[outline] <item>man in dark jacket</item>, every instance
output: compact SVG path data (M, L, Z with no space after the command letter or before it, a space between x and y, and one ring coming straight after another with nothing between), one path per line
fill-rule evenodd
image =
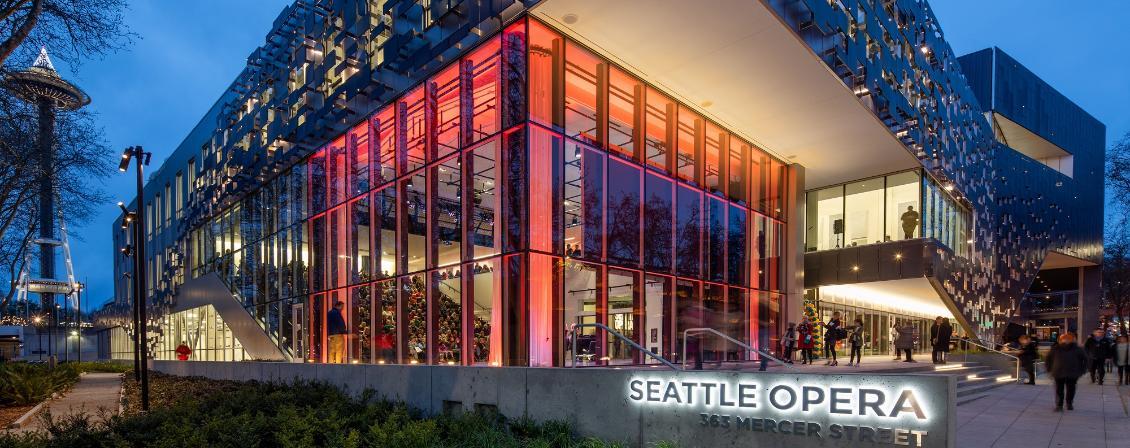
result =
M1059 337L1058 344L1052 347L1046 358L1046 367L1049 374L1055 381L1056 393L1056 412L1062 412L1065 398L1068 410L1073 410L1073 401L1075 394L1077 381L1086 371L1087 356L1084 351L1075 341L1074 333L1066 332Z
M1019 347L1016 353L1023 369L1028 374L1029 380L1026 384L1035 385L1035 370L1034 363L1038 358L1037 343L1031 339L1029 335L1021 335L1018 339Z
M1105 332L1100 329L1096 329L1084 344L1084 348L1089 364L1090 375L1092 383L1096 383L1102 386L1105 375L1105 366L1106 360L1114 353L1112 341L1105 337Z
M930 331L931 335L932 353L932 360L934 364L945 364L945 355L948 353L953 331L952 327L946 318L938 315Z
M329 363L345 363L345 339L349 332L342 314L342 310L345 302L337 301L327 315L326 328L329 341Z

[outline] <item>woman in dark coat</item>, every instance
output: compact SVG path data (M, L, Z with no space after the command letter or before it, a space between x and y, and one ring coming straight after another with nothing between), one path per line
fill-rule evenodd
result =
M905 358L902 362L915 362L912 356L912 352L914 348L914 325L909 321L904 322L899 322L897 329L897 338L895 342L895 346L900 353L905 353Z
M931 329L932 359L934 364L945 364L946 353L948 353L953 332L952 327L946 318L938 315Z
M827 360L825 365L838 366L836 345L840 339L840 333L842 325L842 321L840 312L836 311L828 322L824 323L823 326L825 328L824 337L824 355Z
M1062 412L1065 399L1068 410L1073 410L1073 400L1075 395L1077 379L1086 372L1087 356L1083 349L1076 343L1074 334L1069 331L1060 336L1057 344L1051 348L1046 357L1046 367L1050 377L1054 379L1056 390L1056 412Z

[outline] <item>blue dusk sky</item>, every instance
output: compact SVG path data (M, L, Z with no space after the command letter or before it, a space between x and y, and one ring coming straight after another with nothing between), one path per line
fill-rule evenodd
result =
M129 27L141 37L128 50L82 64L76 71L58 62L59 70L90 94L109 143L115 150L137 144L154 153L153 167L159 166L241 70L248 55L262 42L274 19L289 0L203 0L174 2L134 1L125 15ZM1123 39L1119 31L1130 16L1130 2L1102 1L1084 8L1073 3L1049 0L936 0L931 2L947 39L958 55L994 46L1004 50L1107 125L1107 143L1115 141L1130 130L1130 59L1114 54ZM112 201L100 207L101 213L91 222L71 226L76 276L90 287L84 309L96 308L113 295L111 226L119 211ZM133 198L132 176L116 175L104 185L116 201Z

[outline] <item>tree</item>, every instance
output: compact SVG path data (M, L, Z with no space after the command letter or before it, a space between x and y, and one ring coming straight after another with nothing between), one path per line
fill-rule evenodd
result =
M130 42L133 36L124 23L122 12L126 7L126 0L0 0L0 66L4 66L12 55L20 55L19 60L28 59L42 46L49 47L54 55L74 65L83 59L112 52L122 48Z
M1130 131L1121 140L1110 147L1106 154L1106 187L1112 194L1112 202L1116 209L1130 210Z
M1126 321L1127 313L1130 309L1130 241L1124 229L1120 227L1115 236L1107 241L1104 251L1103 278L1104 300L1114 310L1114 314L1119 323L1120 333L1125 334L1127 330Z

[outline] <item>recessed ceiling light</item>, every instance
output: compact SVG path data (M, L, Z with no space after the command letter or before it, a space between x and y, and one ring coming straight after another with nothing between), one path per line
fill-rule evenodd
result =
M713 102L709 100L707 100L700 103L701 107L706 108L711 107L713 104Z
M571 13L569 13L562 16L562 21L567 24L575 24L579 19L578 15Z

